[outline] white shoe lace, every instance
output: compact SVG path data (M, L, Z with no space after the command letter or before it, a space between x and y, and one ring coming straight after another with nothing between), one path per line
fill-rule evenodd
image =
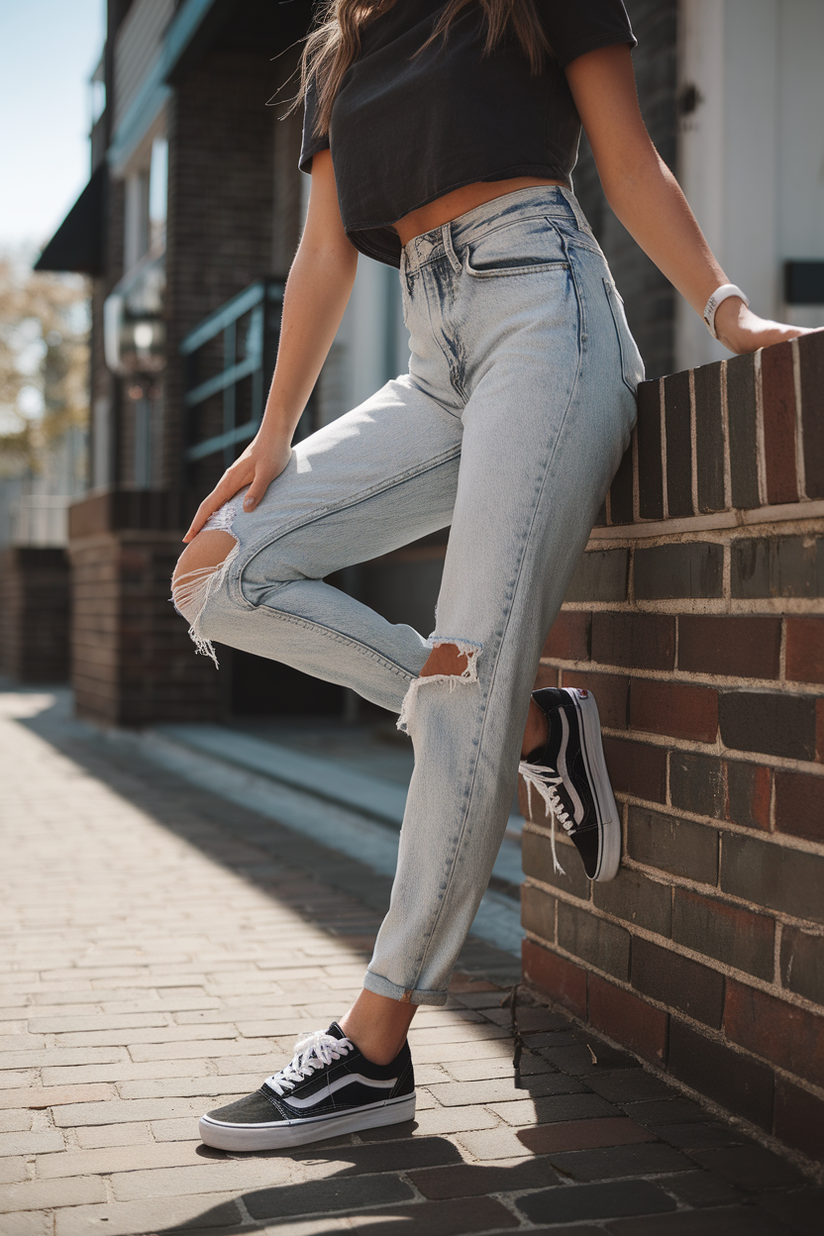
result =
M551 849L554 872L562 875L566 874L557 857L555 841L555 825L556 817L568 835L573 830L574 823L558 793L558 786L563 785L563 778L558 775L553 776L545 766L531 764L523 760L519 763L519 771L526 784L529 816L532 816L531 795L533 786L548 807L551 818Z
M282 1096L308 1077L314 1072L347 1055L354 1046L347 1038L337 1039L326 1031L318 1030L296 1042L294 1057L288 1066L266 1079L265 1084Z

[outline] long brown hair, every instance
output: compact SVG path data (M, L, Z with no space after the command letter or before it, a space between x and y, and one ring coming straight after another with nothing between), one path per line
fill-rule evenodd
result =
M301 87L296 103L304 98L309 83L314 79L319 93L315 132L320 135L328 131L333 104L343 76L360 52L362 31L375 19L393 8L397 0L325 0L319 11L318 24L307 38L301 60ZM446 38L450 27L459 14L471 4L479 3L484 11L486 22L486 37L483 52L487 56L497 48L511 29L517 39L533 74L540 73L550 47L533 0L448 0L431 36L420 50L441 37Z

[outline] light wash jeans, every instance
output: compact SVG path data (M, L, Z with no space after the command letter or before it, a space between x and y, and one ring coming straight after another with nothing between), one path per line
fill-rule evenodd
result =
M415 755L391 900L364 982L369 991L413 1003L443 1004L452 970L489 879L510 811L529 700L543 643L631 434L642 365L607 264L571 192L544 186L508 193L407 244L399 271L411 349L410 369L363 404L295 446L290 463L252 514L241 511L242 492L213 517L210 526L230 529L238 542L223 565L176 598L201 648L213 640L274 659L353 690L397 714L413 741ZM434 632L428 639L405 624L393 625L358 601L322 581L334 571L385 554L451 523ZM417 678L434 645L450 642L468 655L462 676Z

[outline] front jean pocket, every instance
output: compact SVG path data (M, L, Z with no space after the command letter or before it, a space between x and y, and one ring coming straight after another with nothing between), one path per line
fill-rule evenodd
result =
M530 274L570 268L562 242L555 228L542 217L535 217L494 229L469 243L464 254L464 270L473 278L484 278Z
M622 299L611 280L605 277L603 281L616 333L621 359L622 379L634 396L638 385L644 378L643 363L627 323Z

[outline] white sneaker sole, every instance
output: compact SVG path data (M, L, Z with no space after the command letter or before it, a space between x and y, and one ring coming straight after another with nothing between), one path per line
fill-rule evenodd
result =
M201 1140L207 1145L227 1151L251 1151L274 1150L307 1144L348 1133L412 1120L415 1114L416 1096L412 1094L338 1114L262 1124L235 1124L213 1120L207 1114L200 1119L199 1128Z
M609 881L616 875L620 865L622 836L620 816L611 786L603 752L599 716L596 702L592 693L576 688L563 688L574 702L579 717L582 751L587 773L593 792L600 825L601 845L598 864L593 879L597 881Z

